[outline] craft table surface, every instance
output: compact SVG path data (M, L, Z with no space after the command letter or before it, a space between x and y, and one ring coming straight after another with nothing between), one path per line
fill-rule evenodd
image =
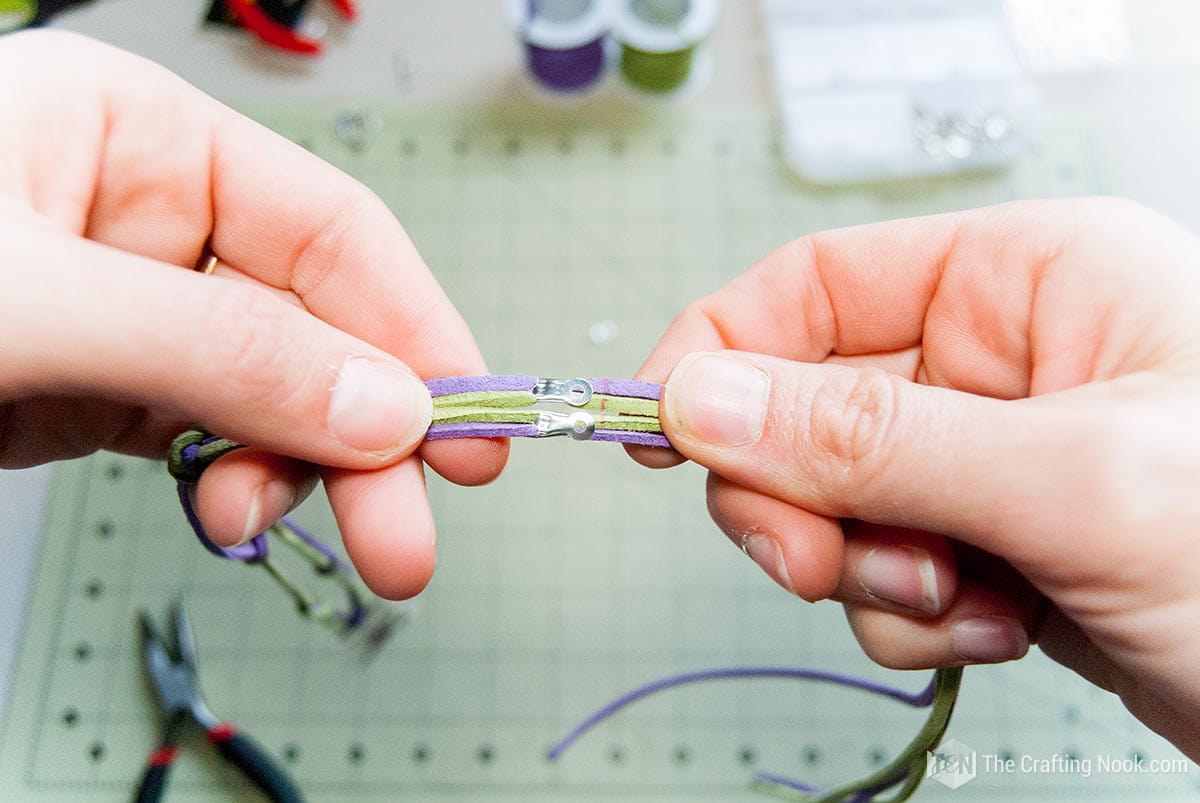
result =
M635 260L677 263L689 254L707 266L715 250L732 262L702 276L681 274L680 288L704 292L783 239L817 228L871 219L978 205L1018 197L1109 192L1140 198L1200 231L1195 142L1200 141L1200 107L1196 102L1195 10L1177 2L1130 3L1128 13L1136 57L1118 69L1043 79L1047 109L1045 135L1013 173L961 182L920 182L871 190L825 191L775 177L769 155L738 160L739 149L757 142L769 148L769 100L756 4L727 2L713 43L714 71L693 98L647 107L612 82L594 99L572 109L529 90L497 2L450 3L362 0L362 23L344 28L323 10L332 30L327 56L308 63L265 52L250 41L198 29L199 8L153 0L107 0L62 17L55 25L97 36L165 64L216 97L260 117L377 188L399 214L409 209L418 246L427 241L430 264L465 261L474 246L446 239L462 221L448 190L465 186L464 165L474 164L498 192L514 174L482 160L512 158L510 132L524 109L543 121L530 131L530 161L525 174L547 205L557 190L537 183L552 174L553 159L597 160L619 130L635 164L656 165L643 149L660 148L704 169L713 153L733 152L745 174L725 177L745 191L767 187L792 196L780 201L757 199L749 206L764 219L737 221L738 241L726 241L716 232L673 255L643 227L663 224L687 235L688 222L670 211L655 220L612 220L622 199L636 205L613 179L590 202L576 206L606 219L594 227L556 219L560 230L546 238L579 264L631 270ZM450 271L440 277L472 323L494 368L517 372L546 366L572 370L565 358L588 360L619 375L632 371L659 328L686 299L676 292L596 309L581 298L573 309L560 310L566 338L578 338L598 313L621 324L615 352L590 345L547 345L544 330L520 319L521 306L492 312L475 297L482 285L505 298L503 281ZM34 571L52 471L0 472L0 539L7 557L0 565L0 730L27 601L27 578ZM406 139L387 132L388 147L453 146L469 141L474 162L445 161L446 192L427 174L414 177L447 215L426 215L393 184L378 186L373 179L412 168L357 158L332 141L332 119L340 110L379 109L390 122L428 118ZM1061 692L1071 675L1041 664L1023 670L986 670L990 690L1022 687L1032 670ZM1098 698L1071 686L1072 706L1093 705L1146 750L1163 750ZM640 225L630 238L651 244L644 257L592 238ZM579 155L570 155L546 120L558 119L578 140ZM570 464L582 466L601 444L571 444ZM472 232L499 235L511 218L496 204L496 220ZM549 253L508 253L503 268L511 271L514 260L554 258ZM697 215L716 215L712 193L697 198ZM574 697L576 714L602 699L597 692ZM525 471L538 471L533 445L517 463ZM1192 792L1157 790L1158 799L1196 799ZM90 468L75 467L63 476L85 485ZM563 287L553 287L542 300L573 298ZM584 281L580 293L603 296L607 289ZM711 190L718 177L711 173L696 179ZM439 488L441 496L470 503L470 498ZM605 776L595 774L588 789L604 789ZM445 559L471 560L449 545ZM636 474L619 482L627 492L639 480ZM508 485L511 493L527 496L536 492ZM538 250L531 239L511 247ZM683 177L664 172L668 179L689 186ZM819 621L839 628L826 613Z

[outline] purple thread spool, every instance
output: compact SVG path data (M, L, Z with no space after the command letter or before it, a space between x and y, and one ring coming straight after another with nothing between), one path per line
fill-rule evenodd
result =
M526 49L526 62L529 70L539 84L549 89L562 92L582 90L592 85L603 75L606 59L604 43L609 24L608 3L603 0L508 0L509 16Z
M551 89L566 91L583 89L595 82L603 72L605 56L602 38L579 48L567 50L557 50L539 47L527 42L527 63L530 70L541 84Z

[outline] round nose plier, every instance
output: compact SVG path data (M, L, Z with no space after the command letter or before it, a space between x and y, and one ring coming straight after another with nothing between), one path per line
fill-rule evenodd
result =
M135 803L150 803L161 800L170 769L177 755L179 738L184 728L195 722L205 730L209 740L226 761L232 764L271 800L277 803L301 803L303 797L292 781L258 744L231 724L220 720L207 708L200 694L197 681L195 649L190 627L183 605L175 602L171 610L171 628L165 639L146 612L139 613L142 649L149 679L159 701L164 720L162 741L150 757L144 774L134 796Z

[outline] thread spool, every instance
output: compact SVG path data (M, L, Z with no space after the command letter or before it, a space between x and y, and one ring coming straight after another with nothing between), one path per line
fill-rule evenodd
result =
M526 63L531 74L541 86L560 92L580 91L594 84L603 74L606 60L604 42L609 26L609 3L604 0L507 0L508 15L526 50Z
M614 11L613 34L621 47L620 69L627 82L647 92L669 93L683 86L693 71L697 50L712 30L717 15L717 0L618 0Z

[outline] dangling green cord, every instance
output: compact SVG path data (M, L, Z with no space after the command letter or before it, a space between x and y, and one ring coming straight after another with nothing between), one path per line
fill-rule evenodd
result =
M336 565L332 559L298 536L295 531L283 521L270 527L271 533L301 556L317 574L330 576L343 590L355 605L367 608L371 607L371 602L360 587L344 573L335 571ZM309 593L296 583L268 558L263 563L270 573L294 598L301 613L339 632L345 629L346 623L326 600Z
M368 619L379 624L371 626L368 641L381 644L380 636L390 630L392 617L371 613L379 608L371 596L343 569L334 553L323 543L286 518L273 525L246 544L230 548L219 547L209 539L193 508L189 488L199 480L204 470L223 455L243 447L237 442L213 436L194 428L177 437L169 449L168 470L178 480L180 501L187 517L204 546L217 555L250 565L260 565L292 599L301 615L314 620L340 634L359 631ZM336 610L328 601L309 592L291 576L269 554L268 539L272 536L287 545L319 576L331 578L346 595L349 605L345 611Z
M904 781L897 795L886 800L886 803L900 803L909 799L923 780L926 764L926 753L936 748L946 731L957 699L963 670L960 666L938 669L934 681L934 697L929 716L918 734L891 763L865 778L819 795L807 793L782 783L760 778L753 781L752 788L780 799L805 803L844 803L857 794L872 789L883 791Z

